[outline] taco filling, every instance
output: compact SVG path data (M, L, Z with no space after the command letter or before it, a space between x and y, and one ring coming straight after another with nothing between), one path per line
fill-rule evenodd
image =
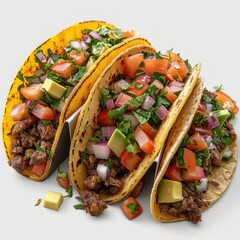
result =
M177 218L182 217L194 223L201 221L201 208L206 208L211 202L204 196L211 184L211 190L221 184L214 179L213 168L221 168L222 164L230 161L233 154L231 146L236 140L237 136L230 121L238 113L238 108L232 99L226 94L219 90L212 92L205 89L202 96L201 101L190 128L182 141L180 146L172 159L170 164L167 169L163 178L160 182L158 188L158 201L160 205L161 212L166 212Z
M96 125L86 127L91 127L92 131L91 138L88 140L85 151L81 153L81 158L87 169L87 175L83 181L84 189L80 193L84 205L85 211L95 216L100 215L106 207L105 203L101 201L98 194L103 193L109 195L117 194L123 188L123 179L137 168L146 154L150 154L155 150L154 139L161 123L167 116L170 108L184 87L184 81L187 77L190 71L187 64L178 55L168 51L165 55L158 53L154 55L150 54L140 53L123 58L123 73L116 76L112 80L113 88L101 88L100 109L99 113L96 117Z
M84 34L82 39L77 39L71 40L68 46L64 47L63 54L59 55L48 49L48 57L40 49L35 55L35 61L40 64L40 67L33 76L24 76L20 71L17 76L23 83L18 88L22 102L14 106L11 112L11 116L16 122L12 128L10 135L14 137L12 144L12 148L11 152L14 156L10 159L9 163L15 170L21 173L26 169L30 167L32 173L39 177L44 173L46 166L46 162L53 157L54 152L51 151L52 146L58 126L60 114L62 110L66 100L73 89L98 58L111 47L121 42L126 38L134 36L135 32L124 32L119 29L112 29L102 26L95 31L90 29L84 29Z

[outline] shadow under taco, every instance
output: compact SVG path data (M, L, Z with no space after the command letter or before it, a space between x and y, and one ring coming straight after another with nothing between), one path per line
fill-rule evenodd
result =
M60 163L68 156L56 156L55 152L59 137L64 121L72 115L75 111L79 109L86 100L92 87L102 71L112 60L116 55L128 48L135 45L151 45L146 39L138 37L134 31L125 31L118 29L112 25L101 21L88 21L75 24L62 31L49 39L42 44L27 57L14 79L7 98L5 110L2 120L3 140L9 165L13 167L19 173L33 180L39 181L44 180ZM70 146L65 144L66 152L67 154Z
M205 211L217 201L222 195L228 186L234 173L237 161L237 151L236 134L230 121L238 111L238 108L229 96L220 90L211 92L206 89L203 90L203 80L200 78L192 93L172 128L167 140L163 156L160 162L157 175L151 192L150 203L150 207L151 213L154 219L161 222L174 222L183 220L187 220L197 224L201 219L201 212Z
M96 216L101 214L108 204L119 201L131 192L149 168L162 147L170 129L191 93L197 81L200 70L199 64L192 69L188 68L187 63L183 61L179 55L172 52L164 54L159 53L149 46L134 46L119 54L103 72L92 89L87 100L80 113L71 145L69 159L69 172L74 186L83 200L83 206L86 212Z

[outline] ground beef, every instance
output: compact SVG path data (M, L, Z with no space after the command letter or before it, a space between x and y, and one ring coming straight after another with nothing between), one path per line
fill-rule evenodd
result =
M193 183L188 182L184 182L182 183L183 189L183 200L175 203L166 203L161 205L161 210L164 211L168 212L174 216L175 217L179 217L183 214L186 218L188 220L192 222L193 223L197 223L202 220L201 219L201 213L199 208L203 206L208 206L210 202L206 201L203 201L200 193L198 196L195 190L195 185L194 187Z
M18 154L16 155L11 159L9 163L11 167L12 166L17 172L21 173L27 166L28 168L29 163L28 160L22 155Z
M48 160L48 156L47 156L46 152L41 151L37 150L35 151L34 151L31 157L29 164L32 165L40 165L44 163Z
M237 138L237 134L235 132L232 124L228 123L226 126L227 129L230 137L232 141L236 141Z
M92 170L96 168L98 162L97 158L93 155L89 155L89 157L90 158L86 159L83 160L89 170Z
M109 179L105 182L104 183L107 188L106 189L106 193L110 195L114 195L114 194L118 193L123 184L121 180L113 178L114 177L109 177Z
M26 119L25 120L19 121L15 123L11 130L11 135L16 135L21 132L27 129L33 125L37 120L35 117L31 117Z
M21 146L25 149L32 148L34 146L34 142L38 141L37 140L37 137L29 135L28 133L24 131L24 132L20 134L20 138L19 138L21 142Z
M22 154L24 152L23 148L19 146L16 146L12 148L11 153L14 154Z
M37 129L41 137L41 139L46 141L53 140L55 136L56 131L53 124L52 123L44 124L43 125L42 121L39 121L37 127Z
M107 206L104 202L99 199L99 195L92 191L85 190L80 193L80 196L83 200L83 205L86 212L93 216L98 216L102 214L105 208L106 210Z
M89 190L97 190L101 187L101 183L99 177L96 175L92 175L85 177L84 182L84 187Z
M216 148L215 149L211 149L210 152L210 158L212 165L219 166L221 166L221 158L220 154Z
M40 136L38 130L37 129L37 125L35 124L30 128L28 130L28 134L31 136L37 137L39 139Z

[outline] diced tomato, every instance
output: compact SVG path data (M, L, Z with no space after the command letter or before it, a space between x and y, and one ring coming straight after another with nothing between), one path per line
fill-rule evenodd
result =
M206 114L207 111L207 107L205 103L201 102L200 103L198 107L198 110L205 114Z
M177 62L180 67L178 70L178 72L181 76L183 79L189 72L189 70L185 62L183 61L177 61Z
M171 67L167 70L166 75L166 76L168 80L172 81L176 80L181 82L183 80L177 69L173 66L169 66Z
M64 60L62 59L57 60L53 65L52 65L50 69L53 71L54 71L58 73L63 77L61 78L68 78L70 75L72 71L71 63L67 62Z
M181 58L178 54L177 54L171 51L169 51L164 54L164 55L168 56L170 58L171 62L176 62L182 59Z
M68 173L64 171L58 171L57 177L56 179L59 185L60 186L65 189L67 190L69 188L70 184L69 180Z
M166 98L172 105L177 98L177 96L167 85L163 90L165 94L164 95L165 99Z
M183 154L184 163L183 167L187 169L193 170L193 172L196 168L196 156L194 152L186 148L184 148L184 156Z
M134 137L135 137L138 144L141 150L146 153L150 153L149 154L153 152L154 148L154 143L150 137L142 130L138 127L137 127L134 133Z
M26 87L22 87L20 90L21 94L25 97L24 98L31 100L34 100L42 98L44 95L44 91L42 89L42 84L31 84L30 86Z
M151 76L154 72L156 72L165 75L166 72L168 68L169 63L169 59L164 59L164 58L162 59L145 59L144 62L144 67L141 68L146 74Z
M125 149L121 154L120 159L121 159L121 163L130 171L134 170L139 163L140 163L142 159L136 154L129 152Z
M87 58L86 54L82 51L78 52L75 51L77 50L73 50L67 54L67 58L70 59L72 59L76 65L77 64L79 66L80 66L85 62Z
M43 163L39 165L34 165L32 169L32 173L33 173L39 177L41 177L45 171L47 163L46 161L45 163Z
M142 124L141 123L138 127L151 137L152 141L154 139L157 133L157 130L152 127L147 121L146 123Z
M132 31L126 31L122 33L121 33L119 37L122 38L124 37L129 38L136 36L137 34L135 30L130 30Z
M140 84L136 84L136 85L135 87L131 87L126 90L126 92L130 93L135 95L136 97L141 95L148 89L149 85L147 83L144 83Z
M132 97L123 93L120 93L118 97L115 102L115 106L120 107L126 104L129 104L131 99L132 99ZM132 106L128 106L128 110L133 110L134 108Z
M32 113L33 115L42 120L54 120L56 117L56 111L49 107L41 105L42 104L37 103L35 107L33 108Z
M149 83L150 82L150 78L152 78L148 75L146 74L142 74L138 76L135 80L137 84Z
M97 120L100 125L103 126L113 126L114 124L114 119L110 119L108 115L108 114L111 109L106 109L102 111L101 111L98 116L98 120Z
M194 170L190 170L190 169L186 171L183 171L183 175L182 177L183 181L188 181L195 182L200 180L205 177L204 171L202 167L196 166L196 169Z
M237 114L239 110L238 106L234 103L231 97L225 93L221 91L214 91L214 95L215 94L218 96L215 99L222 104L223 108L231 111L236 115Z
M23 120L30 117L30 115L28 113L28 109L26 104L25 103L21 103L16 105L12 108L12 109L10 114L14 121L18 121Z
M168 167L165 173L166 177L170 180L178 181L182 181L181 173L181 169L175 164L177 163L175 163L169 166Z
M189 137L190 144L186 146L187 149L192 150L195 152L201 151L202 150L208 147L206 142L205 141L200 135L198 132L196 133L193 134L193 135Z
M194 133L198 133L197 132L201 135L212 135L212 133L211 129L208 128L203 126L200 126L192 124L191 126L191 130L192 129Z
M124 74L129 76L134 79L136 76L136 71L141 68L139 67L140 63L144 60L144 57L142 53L138 53L140 54L137 54L124 58L123 62L124 66Z
M120 207L124 214L126 215L129 220L131 220L135 218L141 214L143 210L141 206L138 201L134 198L132 197L127 198L123 203L122 203Z

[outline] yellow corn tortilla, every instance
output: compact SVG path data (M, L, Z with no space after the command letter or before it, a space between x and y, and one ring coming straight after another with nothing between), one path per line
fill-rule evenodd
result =
M184 220L186 219L183 214L178 218L173 216L169 213L161 210L161 204L157 200L158 186L165 173L172 158L177 151L184 137L188 131L190 127L196 111L200 102L203 90L203 80L199 79L191 95L187 101L181 112L178 117L169 134L163 156L159 165L158 172L151 192L150 201L150 210L153 217L156 221L165 222L174 222ZM208 189L203 195L203 199L209 201L209 205L201 207L200 210L202 212L206 210L216 202L227 188L230 182L234 172L236 166L237 156L237 145L235 141L228 149L232 151L233 155L231 159L227 161L222 161L221 167L213 167L212 174L208 176L209 181L213 180L218 182L220 186L214 186L211 184L209 184Z
M57 130L55 139L53 143L52 149L53 153L56 148L62 125L67 118L79 108L86 100L93 85L103 70L119 53L132 46L139 45L151 45L146 39L138 37L134 37L125 40L106 51L103 55L99 57L95 63L76 86L69 96L61 113L59 121L59 126ZM101 21L87 21L85 22L78 23L67 28L43 43L32 52L30 54L20 68L18 72L21 71L24 76L32 76L39 67L39 64L34 60L35 56L39 49L43 50L43 53L47 55L47 50L51 49L55 55L63 53L63 48L69 44L69 41L78 38L82 38L84 29L88 29L97 30L101 25L115 30L116 27L108 23ZM14 137L9 135L11 131L12 127L15 123L10 115L13 106L21 102L18 88L23 82L17 78L17 73L12 84L8 95L2 120L2 130L3 134L2 136L6 154L7 156L7 161L9 162L12 156L11 151L11 144ZM44 180L49 174L49 170L51 166L52 158L48 163L44 174L40 177L33 174L30 167L26 169L21 174L33 180L38 181Z
M156 53L155 49L149 46L135 46L126 50L117 56L108 67L104 70L91 91L89 97L83 107L79 116L70 149L69 160L69 171L72 182L76 190L80 193L84 188L83 180L87 175L87 168L81 158L81 153L86 152L87 144L93 133L91 127L97 125L97 117L100 111L100 107L101 89L113 87L114 77L123 73L123 66L122 62L124 58L135 54L144 52L151 53ZM120 200L133 190L133 189L144 175L154 160L162 146L167 136L169 131L185 103L187 99L190 95L198 78L200 70L200 63L193 69L192 73L186 82L184 89L171 107L167 116L162 122L157 135L154 140L155 150L150 154L146 154L144 158L136 169L134 170L123 179L123 187L116 195L108 195L100 194L100 198L109 204Z

